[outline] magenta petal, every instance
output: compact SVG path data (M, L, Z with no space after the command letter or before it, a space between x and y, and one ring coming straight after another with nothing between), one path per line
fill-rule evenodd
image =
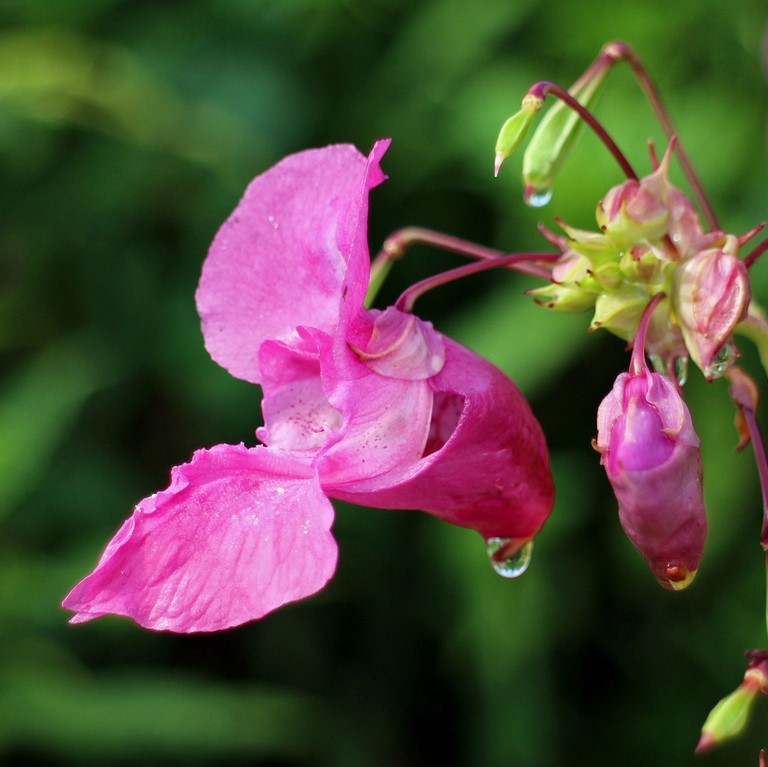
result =
M441 335L434 330L432 325L409 313L405 313L392 306L382 312L376 312L370 339L363 347L350 346L357 356L368 367L383 376L411 380L423 380L433 377L442 369L445 360L444 345Z
M331 400L344 418L334 441L329 443L319 456L315 464L324 486L355 482L411 465L422 457L428 436L432 410L433 392L427 380L413 381L384 377L359 364L361 375L353 380L333 379L329 366L323 365L323 380Z
M267 339L291 340L300 324L331 332L339 320L342 298L357 301L356 314L367 287L368 272L367 227L367 191L383 178L377 163L383 148L369 161L351 145L338 145L291 155L251 182L238 206L218 232L207 257L196 296L206 345L211 357L237 377L259 383L258 352L261 343ZM353 274L347 275L348 264L352 264Z
M185 632L215 631L253 620L284 604L311 595L323 587L334 573L338 547L329 531L334 513L315 476L297 463L265 448L223 445L196 452L191 462L173 469L170 488L143 500L111 541L94 571L76 586L62 604L76 613L71 622L83 622L108 613L126 615L147 628Z
M331 433L341 426L341 416L326 398L321 382L319 361L316 354L303 353L280 342L266 341L261 348L259 357L263 380L264 397L262 407L266 425L257 430L257 437L266 445L310 457L322 448Z
M522 394L507 377L490 363L450 339L445 337L446 360L444 368L430 383L435 393L432 427L425 458L370 480L362 480L350 485L325 488L330 496L351 502L383 508L409 508L427 511L451 523L476 530L486 537L530 539L537 533L550 513L554 498L548 453L542 431Z

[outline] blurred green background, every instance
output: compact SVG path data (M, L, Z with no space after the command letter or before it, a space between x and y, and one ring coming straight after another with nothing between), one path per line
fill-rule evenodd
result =
M590 445L597 405L628 360L621 341L585 331L589 317L548 314L521 295L533 282L508 274L480 275L422 299L418 312L510 373L528 395L549 436L558 495L555 513L538 540L531 569L519 581L507 582L491 572L479 537L421 514L365 510L337 503L338 575L320 596L228 633L187 637L147 632L116 617L70 627L59 600L93 565L104 545L137 500L167 484L169 466L185 461L196 447L254 439L260 392L218 368L204 352L192 295L208 244L251 178L293 150L350 141L365 151L382 135L395 140L384 164L391 180L372 195L371 249L395 228L416 223L508 250L542 249L535 223L559 216L575 226L591 227L596 202L620 177L614 163L589 134L577 148L547 209L523 206L516 156L492 179L495 133L533 81L547 79L569 85L610 38L632 42L653 74L726 229L741 233L766 217L766 81L760 54L768 11L763 0L646 0L644 4L562 0L190 0L1 0L0 8L0 763L39 765L302 765L367 766L756 765L758 747L768 745L768 705L761 702L743 739L710 756L692 756L700 727L712 704L741 680L744 649L765 645L763 564L758 543L761 500L750 450L737 454L726 385L692 373L687 392L703 445L711 533L697 583L682 595L662 592L621 532L607 482ZM662 136L627 68L612 74L597 111L638 168L647 169L646 138ZM461 263L451 256L417 248L392 271L382 302L421 276ZM753 269L755 293L768 302L768 263ZM745 365L757 373L756 357L744 342Z

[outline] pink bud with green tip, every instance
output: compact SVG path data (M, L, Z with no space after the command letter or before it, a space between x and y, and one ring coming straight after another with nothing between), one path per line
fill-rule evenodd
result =
M619 375L613 388L598 408L598 433L596 444L619 505L620 521L630 540L648 563L653 573L663 587L674 590L686 588L694 578L703 549L706 533L706 521L702 490L702 474L699 444L688 409L674 384L664 376L649 370L644 357L645 337L651 314L663 296L659 294L650 302L643 315L635 339L630 371Z
M642 242L658 240L666 233L669 216L668 210L661 200L653 192L646 180L630 179L612 188L598 206L596 214L597 221L601 229L617 247L623 250Z

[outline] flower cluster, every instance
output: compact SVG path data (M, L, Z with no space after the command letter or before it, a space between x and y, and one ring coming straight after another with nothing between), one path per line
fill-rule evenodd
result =
M746 318L751 296L747 269L739 257L740 238L719 230L705 231L691 200L668 181L670 150L655 171L641 179L630 179L611 189L598 204L596 217L600 232L578 230L564 225L565 237L548 236L562 250L562 257L553 268L551 285L530 291L541 304L559 311L594 310L590 329L603 328L630 342L635 336L642 314L651 297L662 292L665 297L649 328L646 347L660 371L682 377L690 357L710 380L727 372L738 355L732 339L734 328Z
M761 541L768 563L768 462L756 421L757 386L739 366L735 332L753 339L768 371L768 320L751 293L748 269L768 247L767 239L743 255L742 248L764 225L740 236L722 230L654 88L637 55L622 42L607 45L583 76L567 91L549 82L536 83L524 97L521 110L502 126L496 149L496 174L504 160L519 146L548 94L559 100L540 123L523 160L524 197L534 206L548 203L556 175L584 122L590 126L614 156L627 178L604 195L596 209L597 231L578 230L561 223L564 235L541 229L561 255L550 265L549 284L529 292L539 304L557 311L592 311L591 331L602 327L630 343L633 351L628 372L622 372L598 409L596 448L615 494L622 527L663 587L680 591L693 581L704 546L706 529L699 441L682 394L690 359L709 381L727 375L736 412L741 448L752 441L763 488L763 525ZM589 108L611 67L619 61L628 61L667 134L670 146L660 162L651 146L652 172L641 179ZM717 705L704 725L698 751L705 750L740 732L756 693L766 694L766 650L749 651L745 682ZM702 215L686 193L669 182L669 171L673 156L678 160Z
M691 359L709 381L739 371L734 366L739 355L732 335L740 330L764 338L767 324L752 298L747 267L764 246L742 259L740 249L761 227L740 237L722 230L638 60L626 44L608 44L588 70L567 92L549 82L536 83L525 96L521 110L503 125L497 144L496 169L520 144L547 94L561 99L540 124L527 149L523 163L525 198L538 206L549 200L556 175L574 142L583 118L596 132L616 158L628 179L610 189L596 207L597 231L578 230L561 222L562 236L542 227L543 233L561 254L550 266L549 284L528 291L539 304L556 311L593 313L589 330L605 329L635 346L630 373L622 373L598 410L598 436L595 444L617 498L622 526L661 584L676 591L692 583L703 547L706 528L699 444L682 392ZM641 178L588 109L614 63L628 58L669 133L669 147L660 162L651 148L652 172ZM680 160L705 215L705 224L689 196L669 181L669 169L674 155ZM644 355L649 355L655 372L648 371Z

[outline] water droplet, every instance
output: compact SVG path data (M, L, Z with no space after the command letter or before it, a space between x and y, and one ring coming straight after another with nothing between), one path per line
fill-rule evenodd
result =
M271 225L273 229L277 229L279 228L279 224L276 219L274 215L269 215L268 217L268 221Z
M676 358L674 362L674 369L677 382L680 387L684 386L687 380L688 368L688 358L685 354Z
M690 570L684 566L671 563L665 568L663 576L658 579L660 584L669 591L681 591L689 587L695 578L697 570Z
M536 189L529 186L524 190L524 199L525 203L534 208L540 208L546 206L551 201L553 194L552 189Z
M713 359L712 364L704 370L705 374L708 379L721 377L731 366L736 358L736 350L732 343L726 342L720 349Z
M491 565L498 574L506 578L517 578L527 570L531 560L534 540L530 540L520 545L515 539L503 538L490 538L486 540L487 551ZM507 548L512 552L509 556L504 555Z

